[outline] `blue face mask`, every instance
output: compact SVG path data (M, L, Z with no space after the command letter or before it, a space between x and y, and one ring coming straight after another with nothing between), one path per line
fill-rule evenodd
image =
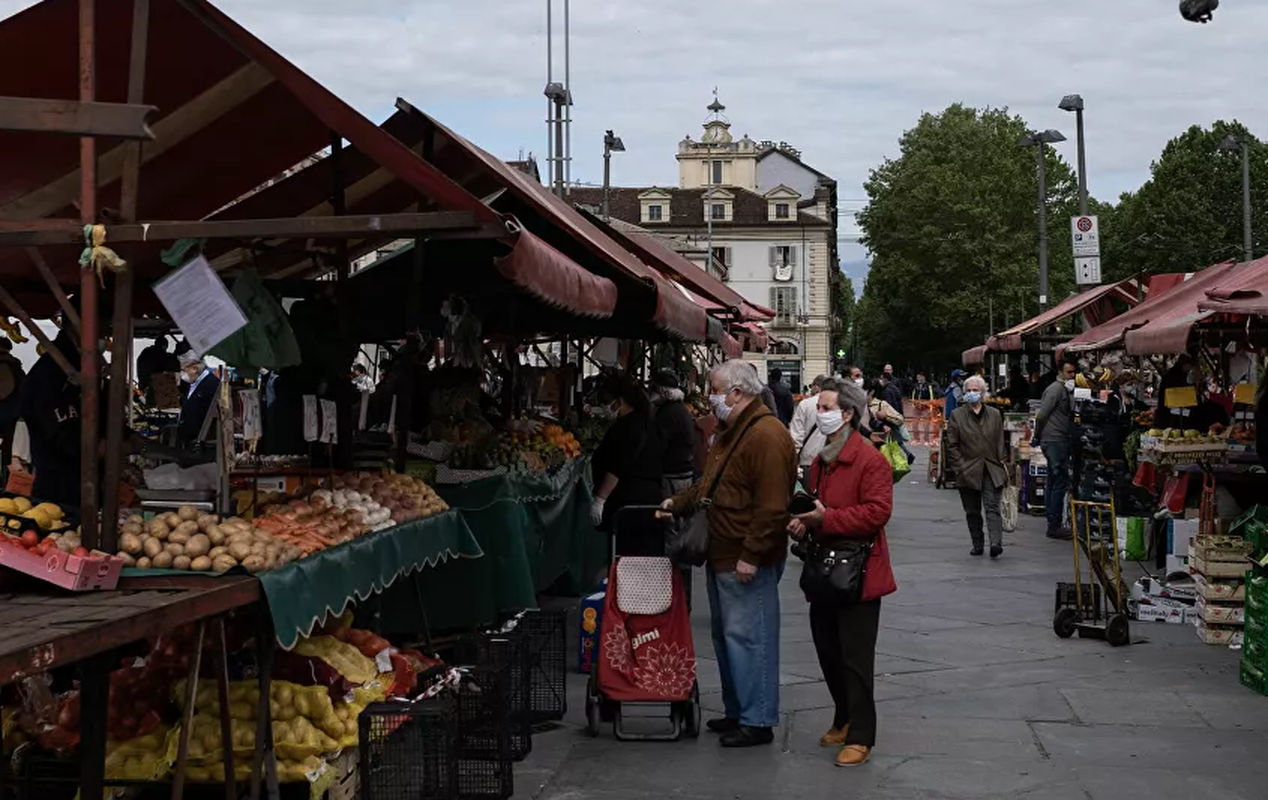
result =
M983 399L982 393L977 391L964 392L963 398L964 402L969 405L975 405L981 403Z

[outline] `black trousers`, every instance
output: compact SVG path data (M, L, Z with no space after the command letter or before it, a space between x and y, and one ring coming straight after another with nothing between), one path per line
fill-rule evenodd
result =
M845 744L871 747L875 745L877 722L874 693L874 670L881 601L877 599L869 602L840 606L810 603L810 622L813 639L823 675L835 705L833 728L849 727Z

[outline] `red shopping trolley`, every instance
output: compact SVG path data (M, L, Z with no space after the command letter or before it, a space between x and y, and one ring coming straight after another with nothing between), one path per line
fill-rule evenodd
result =
M621 509L614 518L613 557L600 625L600 637L586 696L587 732L596 737L603 723L612 722L615 738L624 741L675 741L685 734L693 739L700 734L701 718L695 656L685 589L681 572L664 556L666 524L655 519L655 506L632 506ZM666 710L666 728L649 732L630 731L625 723L625 709L656 710ZM637 716L644 720L657 718L651 713Z

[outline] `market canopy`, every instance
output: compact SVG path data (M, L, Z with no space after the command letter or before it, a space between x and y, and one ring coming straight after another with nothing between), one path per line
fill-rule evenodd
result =
M1058 348L1060 352L1071 353L1090 352L1125 347L1128 334L1154 324L1154 332L1181 319L1196 310L1197 302L1206 288L1215 284L1225 272L1232 267L1232 261L1211 266L1176 283L1170 289L1157 293L1152 291L1142 303L1109 321L1084 332ZM1138 336L1135 340L1137 346L1143 342Z
M1225 278L1205 292L1205 299L1199 299L1198 310L1238 316L1268 316L1268 256L1242 264L1230 271Z
M668 280L600 230L573 207L557 197L546 187L460 136L401 98L397 100L398 111L384 126L396 130L403 143L422 146L423 157L476 197L489 198L489 206L514 216L532 232L586 268L618 283L619 294L615 319L630 326L630 335L640 335L638 327L648 323L655 331L690 341L705 341L708 327L706 311L673 289Z
M149 121L155 138L142 146L137 215L138 220L201 220L342 137L380 164L387 165L422 198L416 211L462 211L467 227L498 222L497 214L436 168L421 159L205 0L150 0L143 102L158 108ZM27 132L0 132L0 233L9 244L16 230L40 226L48 241L43 254L59 282L69 285L78 279L82 232L78 229L79 142L73 137ZM0 96L57 99L78 98L78 5L76 0L46 0L0 22ZM96 16L96 100L119 103L127 99L132 19L127 13L102 13ZM12 247L0 254L0 272L8 289L32 310L51 311L50 298L28 252ZM125 146L104 138L98 142L98 202L104 222L120 207ZM123 253L143 277L153 277L166 268L157 260L158 243L141 246L139 237ZM121 234L110 242L127 241Z
M1089 326L1094 326L1113 318L1117 313L1114 300L1134 307L1138 303L1137 284L1133 278L1117 283L1098 286L1068 298L1050 309L1029 320L991 337L985 345L988 352L1018 352L1024 348L1024 340L1058 324L1064 320L1077 314L1082 314ZM977 352L974 350L966 351L965 355Z

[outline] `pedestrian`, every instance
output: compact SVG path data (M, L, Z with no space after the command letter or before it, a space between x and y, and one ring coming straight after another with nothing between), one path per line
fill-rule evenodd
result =
M656 504L688 489L695 481L695 421L684 401L685 395L675 374L668 370L660 370L653 375L650 398L654 425L662 454L661 496ZM682 571L683 582L689 609L691 604L692 574L691 565L678 565Z
M935 399L937 395L937 391L932 384L928 383L926 373L919 370L916 374L916 382L911 394L911 398L916 401L931 401Z
M885 363L882 376L887 384L894 384L899 402L895 403L890 399L891 404L901 410L902 406L901 399L905 393L904 390L904 383L902 379L895 376L893 366Z
M1002 542L1003 526L1001 511L1002 492L1007 482L1007 450L1003 413L983 403L987 393L985 380L978 375L966 379L962 404L956 409L948 423L947 440L949 465L956 477L956 486L960 494L972 543L971 555L980 556L984 551L984 522L990 538L990 558L998 558L1003 550Z
M891 405L894 409L900 413L904 413L904 396L900 382L893 376L892 371L883 374L881 379L882 387L881 398Z
M783 380L782 371L776 368L770 371L768 385L776 404L775 410L779 419L786 427L790 425L793 415L795 402L791 389Z
M1058 377L1044 390L1040 407L1036 415L1034 441L1041 447L1047 466L1045 500L1048 538L1068 540L1072 535L1063 525L1069 486L1069 472L1073 441L1073 418L1071 397L1075 387L1076 363L1066 359L1060 366Z
M364 364L358 362L353 364L352 369L352 382L354 387L358 393L373 393L375 389L375 384L370 378L367 370Z
M763 386L755 371L743 361L726 361L710 373L710 400L721 425L701 480L686 491L664 501L663 508L679 517L697 510L717 480L708 511L710 541L706 573L711 615L713 645L720 673L724 716L708 722L708 729L721 734L723 747L748 747L772 743L779 718L779 646L780 608L778 586L784 570L788 547L788 511L795 475L795 453L788 433L759 399Z
M881 598L897 590L885 530L893 509L893 488L890 465L859 431L866 401L864 394L852 385L822 389L818 399L818 425L828 433L828 443L810 468L810 491L816 496L815 511L791 519L788 533L799 541L808 535L822 545L841 539L872 539L872 544L863 575L862 593L856 602L808 599L812 636L824 678L833 699L834 715L830 729L819 740L823 747L840 747L834 763L845 768L866 763L876 742L877 720L874 692L875 661Z
M821 375L814 379L809 395L800 402L795 410L790 428L790 433L798 455L799 477L803 477L806 470L813 462L826 443L826 436L817 426L818 401L817 396L827 386L831 386L834 392L837 388L837 380Z
M614 374L608 379L604 392L610 411L617 417L605 434L592 459L594 491L591 507L591 521L599 530L610 531L617 513L627 505L658 505L662 500L663 446L655 426L648 397L640 385L624 374Z
M874 379L867 394L867 407L862 424L874 434L873 441L883 444L886 439L893 438L905 455L909 464L914 462L915 456L906 446L906 440L909 436L905 429L905 419L900 411L883 398L885 384L883 379Z
M862 390L865 388L865 381L863 372L860 367L855 366L850 368L847 373L851 382L858 388Z
M200 435L211 408L216 404L221 381L200 356L190 349L183 352L178 356L182 379L189 387L182 400L177 429L177 441L181 446L201 445Z
M25 376L21 361L12 355L12 344L6 336L0 335L0 478L9 467L13 454L16 428L20 415L20 392ZM0 479L0 486L4 486L4 481Z
M944 419L949 420L960 401L963 391L963 381L967 374L956 368L951 374L951 381L947 386L943 393L945 401Z

